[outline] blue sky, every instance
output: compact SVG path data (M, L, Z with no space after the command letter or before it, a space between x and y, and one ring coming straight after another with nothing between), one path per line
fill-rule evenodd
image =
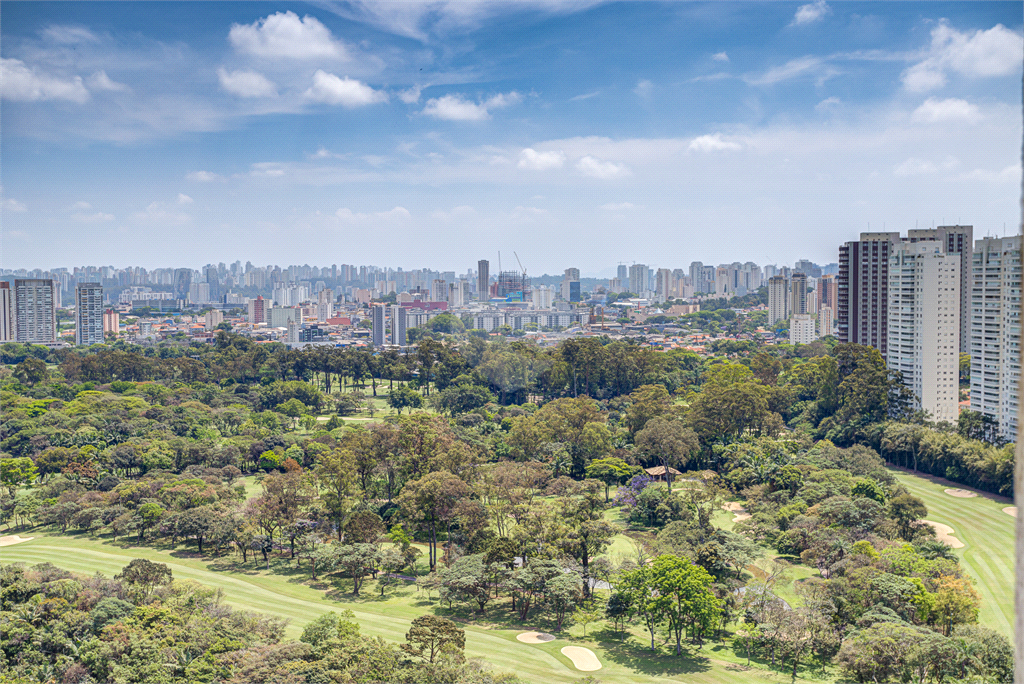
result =
M762 264L836 260L837 245L868 229L898 230L952 222L973 223L976 236L1012 231L1019 220L1022 40L1020 3L788 3L611 3L552 0L510 4L465 2L341 3L72 3L4 2L2 12L2 262L5 267L45 268L86 264L173 266L240 260L258 263L352 263L462 270L515 249L533 274L577 266L586 274L608 274L620 260L662 267L750 260Z

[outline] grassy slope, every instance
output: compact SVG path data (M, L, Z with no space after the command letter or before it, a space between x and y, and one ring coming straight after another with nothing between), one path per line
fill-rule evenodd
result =
M270 575L251 564L241 570L232 557L220 559L200 559L190 552L126 546L84 536L52 536L32 530L33 540L3 549L2 562L38 563L47 561L79 573L114 575L133 557L142 557L169 564L176 578L191 579L223 590L226 603L290 619L287 637L297 638L303 626L323 612L348 608L355 613L364 633L402 642L412 618L431 611L436 607L410 585L390 591L386 599L377 598L373 581L365 584L364 595L356 600L348 594L351 584L347 581L336 582L333 592L328 585L315 588L305 585L306 573L284 559L273 561ZM621 646L607 628L583 639L578 626L549 644L525 645L515 641L515 634L530 627L507 629L480 627L466 624L468 655L483 658L498 670L513 671L529 682L569 682L581 676L559 649L572 642L592 648L605 666L598 674L602 682L614 683L681 681L700 683L783 682L787 677L741 666L729 647L710 643L692 658L676 658L665 653L652 657L643 649L644 635L635 629L638 639Z
M955 530L955 536L965 543L965 547L955 550L964 568L977 582L976 586L982 597L980 623L1012 638L1014 570L1014 518L1001 511L1012 503L1008 499L980 494L973 498L958 498L944 494L944 489L958 485L934 478L926 478L893 469L898 480L906 486L912 494L921 498L928 507L928 520L949 525Z

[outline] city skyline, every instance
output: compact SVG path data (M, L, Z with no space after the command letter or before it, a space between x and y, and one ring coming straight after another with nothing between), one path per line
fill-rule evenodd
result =
M1021 18L1013 3L818 3L755 4L569 3L490 4L5 3L3 28L3 266L49 269L75 263L130 263L153 267L234 260L242 243L250 261L308 263L315 252L323 262L393 263L462 271L481 259L514 261L515 250L531 273L558 273L570 264L587 276L607 277L616 262L686 266L690 261L780 263L801 257L825 264L836 260L835 246L861 232L969 223L982 235L1012 232L1018 221L1019 141Z

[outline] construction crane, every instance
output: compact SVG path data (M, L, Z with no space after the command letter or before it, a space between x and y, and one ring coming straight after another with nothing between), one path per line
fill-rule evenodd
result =
M516 252L514 251L514 255L523 273L524 281L527 275L526 269L523 266Z

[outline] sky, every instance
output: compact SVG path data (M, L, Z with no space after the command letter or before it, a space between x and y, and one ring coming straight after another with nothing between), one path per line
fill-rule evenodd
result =
M0 267L32 269L94 265L168 267L251 260L254 264L368 264L465 272L481 258L511 266L516 253L529 274L580 268L584 276L611 276L619 262L686 269L692 261L790 264L804 257L821 264L836 261L838 245L867 230L901 230L954 223L973 224L976 237L1014 232L1020 220L1022 14L1019 2L840 2L688 3L527 0L516 2L121 2L53 3L4 1L0 15Z

